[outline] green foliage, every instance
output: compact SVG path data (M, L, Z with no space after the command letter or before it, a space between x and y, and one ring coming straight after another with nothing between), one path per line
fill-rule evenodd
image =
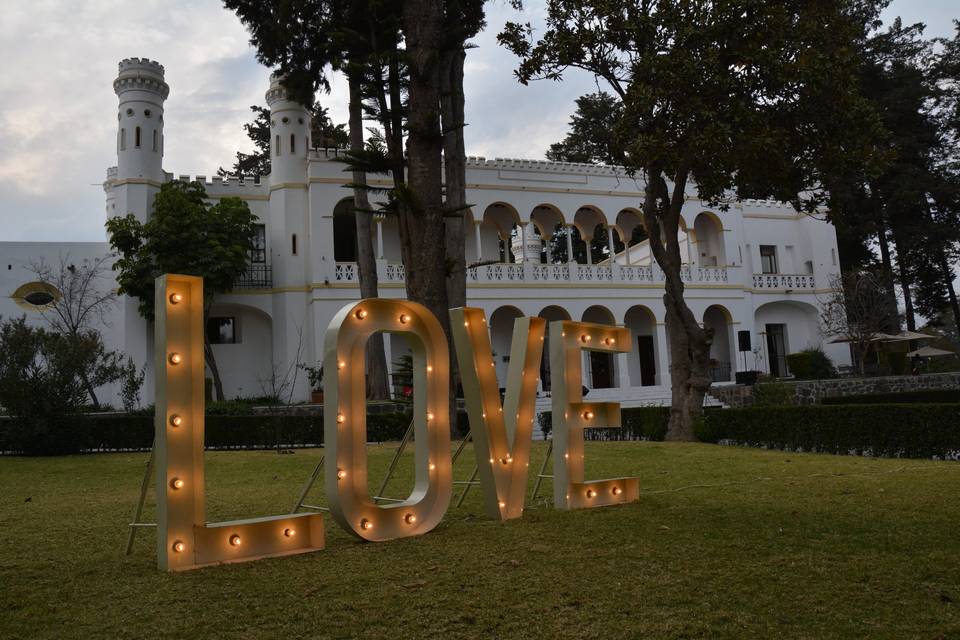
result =
M878 404L901 404L924 403L955 403L960 402L960 389L938 389L906 392L871 394L852 396L844 396L824 398L820 401L822 405Z
M710 441L730 440L737 444L795 451L915 458L949 458L960 453L960 403L944 404L825 406L767 407L723 410L707 413Z
M789 371L799 380L826 379L836 377L837 373L830 359L821 348L811 348L786 356Z
M781 381L775 380L754 385L753 390L753 400L754 406L766 407L777 406L784 406L794 404L795 392L793 387Z
M546 154L547 158L554 161L613 165L618 163L623 154L618 149L618 141L614 134L616 126L623 114L623 105L618 99L606 92L602 91L582 96L576 100L576 110L569 123L570 130L562 142L552 143Z
M214 206L208 202L205 187L201 183L173 181L163 185L155 198L153 214L146 223L141 223L133 214L109 219L106 225L112 247L120 255L114 266L120 293L138 298L140 314L149 319L153 319L154 281L160 274L173 273L204 277L204 292L208 300L216 294L230 290L237 278L246 272L249 252L253 247L255 218L246 203L235 197L221 198Z
M24 318L0 322L0 404L10 418L6 422L8 447L29 455L46 455L70 453L76 450L74 444L75 414L81 412L88 393L88 381L95 386L122 382L125 402L138 395L142 377L131 361L117 352L106 350L98 333L90 331L73 336L28 326Z
M323 384L324 370L322 364L318 366L301 365L301 369L307 374L308 381L312 390L319 391L323 391Z

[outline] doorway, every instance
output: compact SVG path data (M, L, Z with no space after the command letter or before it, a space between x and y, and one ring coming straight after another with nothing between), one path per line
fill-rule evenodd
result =
M786 330L784 324L766 324L766 338L770 369L770 374L779 378L788 375L786 359Z
M656 370L654 344L653 336L649 335L637 335L638 350L637 351L640 367L641 386L655 386Z

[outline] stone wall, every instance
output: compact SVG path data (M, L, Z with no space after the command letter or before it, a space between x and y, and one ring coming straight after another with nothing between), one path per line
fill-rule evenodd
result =
M960 400L960 371L947 373L900 376L884 376L865 378L845 378L825 380L793 381L783 381L779 383L793 390L793 404L819 404L823 398L893 393L928 390L957 389ZM730 407L752 406L753 402L753 387L744 385L713 386L708 393Z

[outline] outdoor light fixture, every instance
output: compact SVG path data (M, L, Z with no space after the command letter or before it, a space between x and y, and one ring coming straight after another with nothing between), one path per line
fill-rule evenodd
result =
M582 350L617 353L629 351L630 337L628 328L571 321L557 321L550 324L551 399L552 405L554 506L559 509L569 509L609 505L633 501L639 498L639 480L635 478L617 478L608 480L588 481L584 480L584 428L620 427L620 403L583 402Z
M417 520L416 516L412 513L407 513L404 517L404 521L408 524L415 524Z
M377 542L423 534L437 526L448 508L452 491L452 466L450 462L450 442L449 411L439 409L447 406L449 393L449 360L446 338L437 318L421 305L408 301L377 298L346 304L330 322L323 345L325 370L337 372L324 382L326 407L337 407L340 413L327 412L324 419L326 457L325 488L331 517L348 532L362 539ZM364 358L347 358L352 366L337 370L337 354L363 353L371 336L378 333L401 334L412 350L413 424L413 441L415 468L414 488L406 500L383 506L371 496L363 479L367 477L366 434L366 368ZM352 475L358 482L337 482L338 469ZM362 316L365 322L350 321Z
M178 366L160 367L155 376L155 486L169 489L157 491L157 558L161 570L182 570L225 562L234 562L322 549L325 541L322 515L317 513L285 515L209 524L205 513L204 434L203 281L196 276L164 275L157 279L155 285L155 362ZM301 531L295 542L277 534L282 530Z
M341 480L345 478L347 476L347 472L346 471L342 469L338 469L337 472L337 479Z
M294 537L295 535L295 530L291 528L285 528L283 531L283 535L288 538Z
M485 512L491 519L502 520L521 517L525 496L536 398L546 321L541 318L517 318L514 323L506 382L501 385L495 375L495 364L484 312L477 308L464 307L450 310L451 326L460 369L466 407L469 418ZM502 405L499 391L500 385L506 387ZM490 370L483 373L484 363L489 363ZM484 411L496 405L497 412ZM511 465L515 458L522 464Z

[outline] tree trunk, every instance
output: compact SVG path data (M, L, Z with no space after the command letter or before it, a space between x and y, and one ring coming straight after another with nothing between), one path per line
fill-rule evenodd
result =
M674 441L697 441L695 426L702 413L703 398L711 385L708 372L712 332L703 329L685 302L681 272L682 264L678 239L678 228L687 177L687 171L679 171L674 180L673 194L668 193L666 183L658 169L647 169L646 175L645 198L643 208L644 223L648 231L653 254L665 277L664 299L671 365L672 402L666 439Z
M443 4L438 0L410 0L404 4L404 18L409 76L407 109L408 117L408 160L406 189L401 184L398 196L403 200L399 215L401 247L406 273L406 291L409 299L421 303L437 316L448 338L450 333L445 269L437 267L446 264L445 238L446 234L442 190L442 161L443 143L439 119L440 91L439 52L438 45Z
M880 249L882 270L882 280L885 289L888 307L887 314L888 322L884 329L887 333L895 334L901 332L898 317L898 308L895 291L895 285L887 232L886 223L881 214L877 214L877 228L878 244Z
M86 372L86 371L81 370L80 374L81 380L95 410L99 411L101 407L98 398Z
M960 336L960 303L953 283L954 279L954 275L944 253L941 248L940 266L943 273L944 283L947 291L950 304L953 314L958 333Z
M204 349L205 359L207 366L210 370L213 380L216 400L221 402L225 400L225 396L222 383L212 347L204 330ZM205 321L204 326L207 325Z
M373 215L366 191L358 187L353 189L357 237L357 256L360 291L363 298L378 298L378 278L372 238ZM389 391L383 337L379 332L372 335L368 342L366 353L367 397L374 400L384 400L389 398ZM352 152L362 152L364 146L361 83L354 73L349 73L349 124L350 146ZM366 176L365 172L353 171L352 180L355 185L366 185Z
M908 253L905 248L900 244L903 237L903 233L897 234L897 224L891 224L891 232L897 252L897 263L899 280L905 307L905 318L907 329L911 331L916 331L916 317L912 300L911 285L909 274L909 267L905 264Z

